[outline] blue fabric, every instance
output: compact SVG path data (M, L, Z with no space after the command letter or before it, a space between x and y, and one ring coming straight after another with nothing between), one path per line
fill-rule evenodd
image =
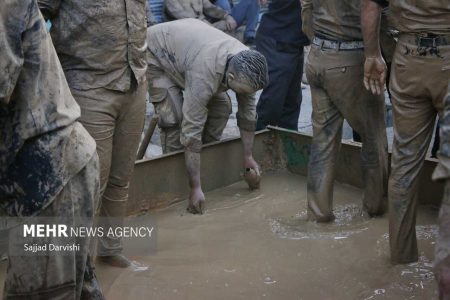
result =
M298 131L298 121L302 99L301 84L301 80L303 72L303 47L294 47L290 44L286 44L278 41L269 36L263 36L258 32L255 42L257 50L265 56L268 64L270 83L263 91L259 99L257 106L257 112L258 116L257 125L257 130L264 129L267 125L271 125Z
M260 9L259 0L241 0L235 5L231 8L228 0L217 0L215 5L220 7L227 11L236 21L238 26L246 24L246 28L244 34L244 40L250 38L254 38L256 34L256 28L258 24L259 18L259 13Z
M164 8L165 4L164 0L147 0L148 4L148 9L150 9L157 23L161 23L165 21L164 14Z
M278 41L295 45L296 46L301 46L308 45L309 43L308 39L301 29L302 28L301 15L301 6L299 0L275 0L270 2L267 12L263 15L258 31L258 35L269 36Z

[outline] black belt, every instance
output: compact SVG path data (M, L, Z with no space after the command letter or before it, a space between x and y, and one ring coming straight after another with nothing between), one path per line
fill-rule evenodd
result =
M445 35L425 34L418 34L414 37L416 37L416 42L417 46L422 47L426 47L435 48L439 46L445 46L450 45L450 35Z

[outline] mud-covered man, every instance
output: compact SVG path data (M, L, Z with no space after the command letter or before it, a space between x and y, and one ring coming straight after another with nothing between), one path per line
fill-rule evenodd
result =
M342 128L344 117L354 129L361 134L362 141L361 157L364 189L363 208L371 216L382 215L385 210L385 196L387 176L387 143L384 119L384 97L376 96L365 90L361 78L363 73L364 59L362 36L360 25L360 0L339 1L317 0L302 0L302 12L303 30L311 40L311 49L306 66L306 74L311 88L313 112L312 113L313 137L308 172L308 219L320 222L328 222L334 219L332 208L335 165L342 137Z
M91 226L94 216L99 194L99 179L98 158L95 151L95 142L77 120L80 116L80 109L71 94L46 26L35 0L1 0L0 5L0 115L0 214L4 217L26 218L34 216L43 217L57 217L61 222L74 226ZM103 299L88 258L89 238L79 238L75 242L80 245L80 251L71 255L61 254L54 254L47 256L19 256L10 252L3 299ZM11 237L22 233L22 227L18 226L10 231ZM10 238L10 249L16 249L11 246L15 239Z
M209 24L207 17L211 19L218 20L211 25L222 31L232 31L236 29L237 25L236 20L227 11L216 5L212 4L210 0L165 0L165 8L166 14L169 20L175 20L189 18L193 18L201 20Z
M143 127L145 108L146 80L145 76L146 66L145 58L146 44L146 1L142 0L37 0L45 17L52 22L51 35L72 93L81 108L81 122L96 141L100 164L101 201L100 214L103 220L110 220L103 226L120 226L126 212L129 184ZM120 267L130 266L130 261L121 254L123 246L121 238L105 237L101 238L98 247L99 259L109 264Z
M374 93L382 93L386 74L386 66L381 56L379 46L379 23L382 6L389 6L392 24L400 33L391 68L390 88L393 111L394 142L388 191L389 199L389 227L391 262L395 264L410 263L418 260L418 252L415 228L418 199L418 175L424 161L433 132L437 112L442 117L450 70L450 2L446 0L429 0L425 1L407 0L393 0L388 2L379 0L363 0L362 21L366 51L364 79L365 86ZM447 166L450 166L447 161L440 161Z
M148 29L148 50L147 58L148 64L149 94L159 118L162 148L165 153L177 150L185 149L185 157L191 190L188 210L194 213L201 213L205 198L201 188L200 175L200 153L202 144L219 140L225 127L231 112L231 101L226 92L229 88L236 93L238 104L237 120L244 148L244 168L255 170L259 178L259 168L252 155L253 142L256 123L255 92L268 84L267 64L265 58L259 52L250 50L237 40L207 24L195 19L187 19L157 25Z

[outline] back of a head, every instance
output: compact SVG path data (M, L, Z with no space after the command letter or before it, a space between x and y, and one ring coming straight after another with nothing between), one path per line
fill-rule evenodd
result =
M249 85L256 90L262 89L268 85L269 81L268 69L267 62L265 58L262 54L257 51L253 50L244 50L233 56L229 64L230 71L232 71L235 75L237 80L244 82Z

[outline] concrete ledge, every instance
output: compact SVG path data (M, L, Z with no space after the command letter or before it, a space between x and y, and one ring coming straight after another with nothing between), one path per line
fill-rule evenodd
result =
M134 214L151 209L165 207L182 200L186 199L189 192L183 152L179 151L153 159L137 161L130 188L130 195L128 207L128 214ZM265 172L287 168L292 173L306 175L310 150L311 136L296 132L278 128L272 127L268 130L263 130L255 135L254 156ZM239 138L234 138L206 145L202 152L202 184L205 192L229 185L241 180L240 174L243 170L243 149ZM360 153L361 147L359 143L343 142L337 166L337 181L358 187L362 187L362 176L360 160ZM436 159L427 159L420 173L420 190L419 195L420 203L438 205L441 200L443 192L443 184L431 181L431 175L437 163Z

